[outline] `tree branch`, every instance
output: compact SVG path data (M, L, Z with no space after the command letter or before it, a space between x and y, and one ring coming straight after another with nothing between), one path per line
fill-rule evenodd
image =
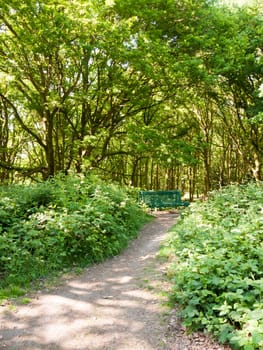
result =
M10 105L14 112L15 116L22 128L26 131L32 136L34 137L34 138L39 144L41 146L45 149L46 149L46 145L45 144L39 136L26 125L25 124L19 114L16 107L15 106L9 99L0 92L0 96L6 103Z

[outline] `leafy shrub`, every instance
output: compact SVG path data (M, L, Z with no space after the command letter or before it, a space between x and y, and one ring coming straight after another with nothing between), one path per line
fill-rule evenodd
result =
M208 201L192 204L188 211L184 212L180 220L172 231L169 243L169 253L175 256L176 262L171 269L170 273L174 283L172 297L174 302L180 305L184 324L192 330L203 329L215 335L222 342L229 342L234 349L254 350L263 348L263 306L262 302L263 292L263 183L244 186L231 186L220 192L213 193Z
M4 186L1 188L0 195L0 225L5 226L13 225L11 224L18 218L20 219L29 216L33 212L37 211L38 208L42 206L48 206L53 200L53 190L51 186L47 183L40 183L28 186L18 185L13 185L8 187Z
M1 225L0 238L0 288L10 284L22 286L37 278L42 277L51 271L58 270L75 265L84 265L101 261L106 258L117 254L126 247L130 239L136 237L139 227L146 221L146 214L140 209L135 201L127 195L127 190L116 185L105 184L96 179L87 178L67 177L60 176L48 182L26 186L13 186L3 189L0 193L0 221Z

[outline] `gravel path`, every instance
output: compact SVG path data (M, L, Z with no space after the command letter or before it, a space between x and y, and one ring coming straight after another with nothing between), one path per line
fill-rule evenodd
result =
M42 291L33 297L30 303L26 305L17 305L14 309L7 305L2 306L0 310L0 350L38 350L42 349L57 350L149 350L201 350L224 349L201 335L187 337L176 316L176 312L170 312L168 308L164 306L165 297L160 294L161 290L167 287L163 275L165 266L156 256L157 251L168 230L176 221L176 214L166 213L159 213L155 220L145 225L138 238L131 242L130 247L120 255L105 262L85 269L81 275L66 279L61 285L48 290Z

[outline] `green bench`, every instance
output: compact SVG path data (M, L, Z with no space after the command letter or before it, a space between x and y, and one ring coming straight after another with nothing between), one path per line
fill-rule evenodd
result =
M168 190L166 191L140 191L139 196L139 202L144 204L153 209L176 208L180 206L187 207L190 203L187 201L183 201L181 198L181 194L179 190Z

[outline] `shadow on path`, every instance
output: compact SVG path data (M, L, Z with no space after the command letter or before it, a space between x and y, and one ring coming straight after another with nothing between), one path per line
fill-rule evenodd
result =
M103 263L87 268L80 277L69 280L64 285L47 293L41 292L27 306L18 306L14 312L5 307L1 310L0 319L0 350L38 350L42 349L59 350L89 350L102 349L123 350L127 349L140 350L149 350L166 349L164 340L165 322L162 322L164 310L161 306L160 298L149 288L145 286L147 280L153 278L153 270L158 283L162 284L160 269L155 258L161 242L165 237L167 230L175 223L177 215L168 213L158 213L155 220L145 225L138 238L131 242L128 248L122 254Z

